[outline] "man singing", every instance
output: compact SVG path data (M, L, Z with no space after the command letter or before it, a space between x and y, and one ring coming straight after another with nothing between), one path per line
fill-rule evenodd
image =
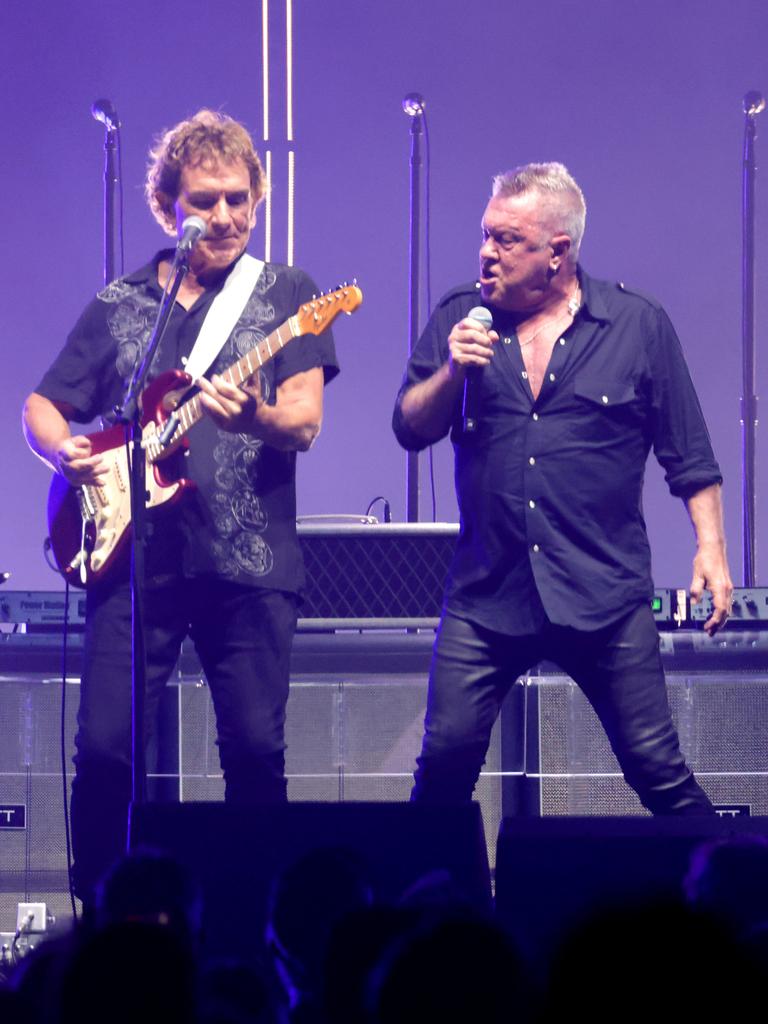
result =
M155 719L159 698L187 633L192 636L212 691L227 801L270 804L286 800L284 722L289 680L289 658L304 570L295 530L295 452L309 449L321 428L323 387L338 371L331 332L297 338L264 364L241 389L220 376L318 291L308 276L296 268L253 260L244 253L268 184L247 129L227 116L204 110L165 133L151 152L145 192L153 214L167 234L175 236L190 214L203 220L206 234L191 252L189 272L180 289L151 376L184 366L212 305L236 270L253 276L233 316L234 329L224 334L197 382L206 415L191 435L184 473L196 486L180 503L151 517L146 552L145 639L147 654L146 721ZM114 409L147 346L171 268L173 250L163 250L139 270L110 284L89 304L24 409L25 432L31 449L72 485L99 484L106 474L103 456L93 452L88 438L70 431L70 422L86 423ZM86 630L72 800L76 890L87 900L100 874L125 849L127 808L131 792L131 610L127 567L123 563L88 589Z
M677 337L665 312L654 300L618 285L591 279L577 263L585 222L584 194L562 164L530 164L497 177L483 217L479 283L454 288L440 301L410 359L392 422L401 445L416 451L452 432L461 528L432 661L424 737L412 799L446 802L470 800L501 704L513 681L543 657L555 661L581 686L601 720L628 783L653 814L712 814L711 804L684 761L669 710L651 601L650 552L640 505L645 465L651 447L665 471L670 492L685 501L698 541L690 595L697 600L708 587L715 607L704 628L712 635L727 619L732 589L726 558L720 491L722 480ZM467 314L482 303L490 314L486 324Z

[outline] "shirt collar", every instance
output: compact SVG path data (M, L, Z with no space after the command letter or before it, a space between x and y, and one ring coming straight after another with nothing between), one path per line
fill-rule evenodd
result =
M138 285L145 284L160 294L162 290L158 283L158 271L159 263L164 260L173 261L175 250L171 248L158 251L148 263L123 278L126 283ZM212 292L217 292L223 284L225 277L219 286L208 290Z
M157 281L157 273L159 264L163 259L172 260L174 253L174 249L166 249L158 251L153 258L146 264L140 268L124 277L123 280L130 284L149 284L159 288Z
M610 323L614 318L607 307L604 296L598 282L593 279L578 264L577 273L581 294L581 311L594 320ZM502 324L509 321L512 315L494 307L494 317ZM468 286L474 293L479 287L479 282L472 286Z
M577 271L582 297L582 310L593 319L606 322L611 322L613 318L607 306L603 295L593 279L579 265Z

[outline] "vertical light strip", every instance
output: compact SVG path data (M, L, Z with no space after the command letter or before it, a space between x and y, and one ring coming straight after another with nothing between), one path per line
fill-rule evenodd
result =
M287 228L287 264L293 267L294 259L294 199L295 177L295 152L291 148L288 153L288 165Z
M292 83L293 71L293 58L292 54L293 46L292 15L292 0L286 0L285 16L286 20L286 131L287 141L293 141L293 87Z
M176 689L177 693L176 702L175 715L177 722L178 750L175 760L177 765L176 770L179 782L178 793L178 800L184 803L184 789L185 777L183 767L185 762L184 721L182 705L182 693L181 686L177 684Z
M271 258L272 211L271 185L272 175L272 155L271 150L267 150L265 155L266 163L265 170L267 181L267 190L265 200L264 221L265 239L264 243L265 261L269 262Z
M269 0L262 0L262 59L263 103L263 138L265 142L269 140L269 28L268 24L269 18Z

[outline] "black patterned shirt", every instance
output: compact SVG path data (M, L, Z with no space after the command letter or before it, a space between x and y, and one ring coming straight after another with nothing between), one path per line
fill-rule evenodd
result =
M280 451L247 434L222 432L207 415L191 429L183 474L197 485L178 504L154 510L150 516L146 561L148 581L182 577L214 576L242 584L300 593L305 577L296 533L295 452ZM173 255L162 251L145 267L110 284L89 304L36 391L48 399L67 403L75 409L74 421L84 424L109 415L122 398L125 384L151 336L161 296L157 278L158 262ZM268 262L264 268L238 322L207 375L223 372L295 312L319 290L302 270ZM328 329L320 335L305 335L292 340L258 371L262 396L273 405L278 386L293 375L321 366L327 383L339 372L332 335ZM205 292L188 311L176 303L152 370L152 378L169 369L182 369L219 287Z

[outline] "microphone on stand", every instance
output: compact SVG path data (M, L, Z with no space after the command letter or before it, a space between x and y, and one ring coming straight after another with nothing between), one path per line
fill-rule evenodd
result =
M402 106L405 113L412 117L422 116L425 108L425 100L419 93L413 92L406 95L402 102Z
M481 367L469 367L465 375L462 403L462 426L465 433L476 432L478 420L479 391ZM491 312L486 307L479 306L471 308L466 316L480 323L487 332L492 327L493 319Z
M192 249L206 234L206 224L199 216L191 215L184 220L182 224L182 232L179 238L176 249L178 253L189 253Z
M174 259L174 268L187 271L189 255L194 246L206 235L206 225L202 218L192 214L182 222L181 234L177 243ZM166 448L171 442L180 422L174 410L168 418L158 436L158 440L162 448Z
M98 99L92 105L91 112L94 119L102 123L111 131L117 131L120 127L120 121L114 106L109 99Z
M766 104L765 99L762 94L756 91L750 91L744 96L743 105L744 114L752 118L764 110Z

